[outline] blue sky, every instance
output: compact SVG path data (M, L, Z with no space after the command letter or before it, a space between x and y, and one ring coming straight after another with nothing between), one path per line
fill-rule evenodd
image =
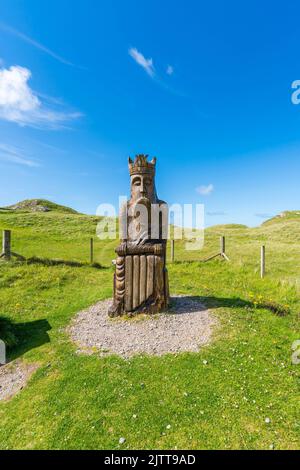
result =
M300 6L298 2L224 1L207 2L191 1L153 1L79 0L1 0L0 41L0 205L10 204L25 198L46 198L92 214L101 202L117 203L118 194L128 194L129 184L127 158L137 153L146 153L157 158L157 184L159 197L171 203L205 203L207 224L230 223L260 224L266 218L282 211L299 209L300 139L300 107L291 103L292 82L300 78L299 52L300 34L299 24Z

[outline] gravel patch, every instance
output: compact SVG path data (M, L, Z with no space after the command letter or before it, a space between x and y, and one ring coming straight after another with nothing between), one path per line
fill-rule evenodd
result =
M196 352L210 341L212 332L212 327L216 324L216 320L213 316L196 297L177 296L171 298L171 306L167 312L156 315L138 315L132 318L123 317L112 319L108 317L108 309L111 304L111 299L102 301L77 314L68 330L73 340L79 347L78 352L89 354L99 351L101 355L114 354L127 358L137 354L162 355L167 353Z
M11 398L21 390L22 390L32 375L38 367L36 364L27 364L17 361L0 367L0 400L6 400Z

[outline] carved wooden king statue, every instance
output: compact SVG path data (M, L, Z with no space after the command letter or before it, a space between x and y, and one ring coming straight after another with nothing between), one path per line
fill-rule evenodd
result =
M137 155L134 162L129 157L129 169L131 181L131 197L120 212L120 222L121 244L116 248L117 258L115 262L114 287L114 296L113 303L109 311L109 316L119 316L125 314L148 313L157 313L167 308L169 295L168 284L168 275L166 267L166 246L168 227L168 208L166 203L158 199L154 182L155 175L156 159L147 160L148 155Z

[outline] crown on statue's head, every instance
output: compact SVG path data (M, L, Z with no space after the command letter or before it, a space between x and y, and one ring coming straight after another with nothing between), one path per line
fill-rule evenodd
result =
M147 160L148 156L143 154L136 155L134 162L129 156L129 171L131 176L137 174L147 174L154 175L155 173L156 159L155 157L150 161Z

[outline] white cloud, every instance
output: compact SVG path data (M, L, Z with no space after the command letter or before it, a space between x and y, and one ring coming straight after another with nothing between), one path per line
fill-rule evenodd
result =
M145 58L143 54L139 52L136 48L130 48L128 52L131 57L135 60L135 62L143 68L149 76L154 77L155 73L153 62L152 58L148 59Z
M166 71L166 72L168 75L172 75L174 72L174 67L170 65L168 65Z
M196 192L202 195L207 196L211 194L214 190L214 188L213 184L210 184L206 186L200 186L196 188Z
M0 143L0 160L5 161L11 163L17 164L30 167L38 167L41 165L36 161L27 157L22 150L10 145Z
M48 55L52 57L58 61L66 65L72 66L76 66L75 65L54 52L40 43L36 41L28 36L6 24L2 23L0 23L0 29L19 38L20 39L30 44L36 48L42 51Z
M66 122L80 117L81 113L73 113L55 110L44 104L29 86L28 82L31 77L31 72L26 68L18 66L12 66L8 69L0 69L0 119L18 123L19 125L53 129L63 127Z

